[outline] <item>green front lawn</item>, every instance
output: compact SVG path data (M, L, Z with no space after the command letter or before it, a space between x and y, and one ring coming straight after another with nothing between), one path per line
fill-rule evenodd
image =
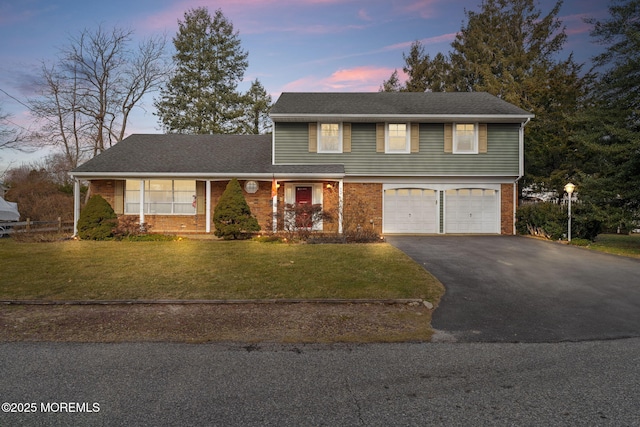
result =
M437 303L444 289L437 280L403 253L387 243L343 245L330 243L325 245L264 243L253 241L210 241L188 240L161 242L116 242L70 241L54 243L21 243L3 238L0 242L0 300L15 299L69 300L156 299L189 299L354 298L358 299L421 298Z
M619 234L603 234L598 235L594 243L590 244L590 248L600 251L619 255L623 255L635 257L640 257L640 234L625 235Z

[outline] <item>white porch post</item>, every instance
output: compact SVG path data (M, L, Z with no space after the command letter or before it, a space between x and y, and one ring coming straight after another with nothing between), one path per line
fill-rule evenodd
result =
M338 230L339 234L343 234L343 181L341 178L338 182L339 192L339 214L338 212L339 217Z
M206 188L205 192L206 204L206 225L205 229L206 233L210 233L211 231L211 180L206 180Z
M140 180L140 195L139 216L139 220L140 226L142 229L144 222L145 224L144 206L145 202L145 182L144 180Z
M80 183L78 179L74 179L74 220L73 237L76 237L78 233L78 227L77 227L80 214Z
M275 193L272 197L272 229L273 233L277 233L277 192L278 184L276 180L274 179L271 186L275 187ZM272 191L273 193L273 189L272 187Z

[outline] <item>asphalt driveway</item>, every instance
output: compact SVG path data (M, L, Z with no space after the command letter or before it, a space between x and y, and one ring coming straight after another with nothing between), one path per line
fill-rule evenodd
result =
M432 326L438 331L435 341L484 342L550 342L613 339L640 336L640 260L600 253L581 248L516 236L390 236L387 241L405 252L439 279L447 290L433 317Z

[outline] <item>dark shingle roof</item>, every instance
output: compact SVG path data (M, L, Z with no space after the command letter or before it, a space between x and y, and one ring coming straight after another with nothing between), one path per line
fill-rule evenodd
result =
M296 93L286 92L281 94L278 100L271 109L271 114L274 119L300 116L304 115L333 116L417 116L498 116L503 115L523 117L534 117L530 113L496 97L484 92L379 92L357 93Z
M92 174L166 174L166 176L184 174L211 176L216 174L229 175L315 173L344 174L344 165L272 165L271 146L271 135L189 135L167 134L138 134L130 136L72 171L74 176L88 176Z

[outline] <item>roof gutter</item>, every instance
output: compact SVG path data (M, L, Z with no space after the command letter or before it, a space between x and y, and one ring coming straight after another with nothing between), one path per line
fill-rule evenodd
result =
M392 115L386 114L313 114L309 113L301 114L273 113L269 116L275 121L288 121L293 122L333 120L338 121L373 122L382 121L395 121L400 120L430 122L453 122L458 120L475 121L484 121L496 123L521 122L524 120L530 120L535 115L527 114L518 115L500 114L457 114L453 115L433 114L396 114Z
M218 179L222 180L235 178L248 179L268 180L277 179L340 179L344 177L345 173L279 173L275 172L265 173L183 173L161 172L71 172L71 177L75 179L117 179L138 178L143 179L147 178L168 179Z

